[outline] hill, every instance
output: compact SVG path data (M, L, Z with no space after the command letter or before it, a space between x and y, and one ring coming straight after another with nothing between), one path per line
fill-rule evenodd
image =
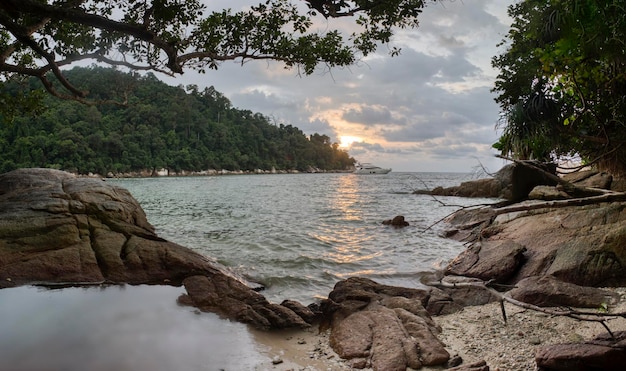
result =
M11 121L0 124L0 173L27 167L48 167L81 174L96 173L100 174L151 171L164 168L172 172L209 170L252 171L256 169L305 170L314 168L330 171L350 168L356 161L323 134L306 135L297 127L282 124L274 125L262 114L235 108L225 96L211 87L199 90L197 86L175 87L163 83L152 74L123 73L114 69L93 66L88 68L75 68L67 72L68 79L75 85L88 92L100 103L91 105L44 95L42 105L31 112L18 114L0 121ZM5 93L16 94L41 88L37 80L4 83Z

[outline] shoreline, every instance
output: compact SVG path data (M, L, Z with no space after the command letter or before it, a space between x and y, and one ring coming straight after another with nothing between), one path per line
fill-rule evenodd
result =
M77 177L84 178L109 179L122 179L145 178L165 178L188 177L203 177L239 175L274 175L297 174L352 174L355 170L325 170L316 168L305 171L301 171L293 169L289 170L265 170L261 169L249 170L218 170L212 169L201 171L192 171L170 172L166 168L155 172L148 170L128 172L118 173L114 173L110 172L105 175L94 173L83 174L72 172L68 172Z
M505 302L508 324L503 322L499 301L483 305L466 307L457 313L432 317L435 323L442 327L442 332L437 336L443 343L452 358L461 357L463 366L484 360L491 370L499 370L536 371L535 354L536 350L543 346L564 343L578 343L591 340L606 331L602 325L596 322L586 322L562 316L555 316L518 307ZM264 332L253 330L255 340L264 348L263 352L271 359L262 362L256 370L288 371L293 370L354 370L332 350L328 342L329 331L318 333L317 329ZM612 312L626 311L626 288L603 288L618 293L621 301L611 309ZM615 317L607 320L610 331L626 331L626 318ZM445 369L440 367L424 367L419 370L434 371ZM277 357L282 361L278 364L272 364L271 360ZM364 371L372 370L367 367Z
M318 326L303 330L298 329L262 331L175 303L182 289L168 286L126 286L121 287L44 289L32 285L0 290L1 301L0 310L3 320L3 354L0 364L20 370L39 365L60 365L69 370L87 359L96 370L113 367L122 370L160 370L177 362L185 363L191 370L200 370L208 364L226 370L245 368L260 371L303 371L352 370L348 361L340 358L329 345L330 329L320 333ZM452 358L461 357L463 366L484 360L491 370L536 370L534 357L536 349L546 345L587 341L607 331L598 322L585 322L562 316L554 316L505 303L508 323L504 323L498 301L483 305L467 307L453 314L432 317L443 331L438 335ZM626 312L626 288L604 288L618 293L620 302L610 308L611 312ZM607 320L610 331L626 331L626 318L616 317ZM441 366L421 368L426 371L442 370ZM32 356L33 349L38 349L36 358ZM126 346L134 343L132 352Z

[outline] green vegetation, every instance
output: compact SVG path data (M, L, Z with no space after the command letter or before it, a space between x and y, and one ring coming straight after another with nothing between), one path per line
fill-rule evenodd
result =
M561 156L580 155L585 162L616 175L626 175L626 8L622 0L526 0L514 3L508 10L514 22L503 44L508 46L507 51L493 59L493 65L501 70L494 90L499 94L497 101L503 110L502 137L494 146L504 154L523 159L550 160Z
M200 91L195 85L185 88L168 86L149 73L144 76L119 72L110 68L94 67L90 68L76 68L65 72L66 77L75 85L89 92L93 99L104 103L122 95L128 104L110 103L89 105L45 95L41 104L33 104L27 113L12 112L10 124L0 124L0 173L23 167L52 167L83 174L92 173L124 172L165 168L178 172L182 170L197 171L212 169L220 170L293 169L304 171L309 167L331 170L343 170L353 165L355 161L326 135L314 134L308 137L299 129L290 125L274 125L261 114L233 108L230 101L212 87ZM14 82L5 84L4 94L19 97L39 84L34 78L19 84Z
M320 63L328 68L351 65L359 58L372 52L382 44L388 43L396 29L418 27L418 17L425 5L425 0L306 0L302 1L280 0L265 0L246 9L212 9L199 0L1 0L0 5L0 74L7 76L30 76L38 78L45 89L51 94L80 100L92 98L64 75L60 67L82 60L90 60L137 70L148 70L177 74L189 69L200 71L218 68L222 61L274 60L283 62L286 67L297 67L300 73L311 74ZM338 18L348 18L353 22L346 27L346 22L330 22ZM342 23L344 28L349 28L352 33L343 33L338 28ZM391 46L390 53L395 56L399 51Z

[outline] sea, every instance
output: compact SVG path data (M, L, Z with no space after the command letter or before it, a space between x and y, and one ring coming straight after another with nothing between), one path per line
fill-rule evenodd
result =
M111 183L128 189L141 205L159 236L199 252L254 285L265 288L261 292L272 302L279 303L286 299L297 300L306 305L327 297L338 281L354 276L367 277L380 283L408 287L419 287L422 274L441 268L465 248L461 243L440 236L447 226L441 220L461 207L495 201L413 194L415 190L454 185L475 178L472 174L393 172L385 175L359 175L347 173L236 175L134 179L106 179ZM267 341L267 335L253 332L245 325L177 304L177 298L185 293L182 287L139 285L118 285L109 287L75 287L56 289L34 286L0 289L0 370L25 371L37 370L92 371L163 371L276 370L275 357L286 357L282 349ZM398 229L381 223L402 214L410 226Z
M355 276L369 278L380 283L408 287L421 287L420 278L422 273L441 268L464 249L463 244L440 236L446 225L441 220L461 207L494 201L450 197L436 198L431 196L414 194L414 190L456 185L473 178L472 174L450 173L413 173L394 172L384 175L360 175L349 173L262 174L190 177L139 178L106 180L130 191L144 209L148 219L161 237L192 249L226 267L234 273L263 288L262 292L270 301L279 303L286 299L298 300L305 305L326 297L338 281ZM399 228L381 224L385 220L403 215L410 226Z

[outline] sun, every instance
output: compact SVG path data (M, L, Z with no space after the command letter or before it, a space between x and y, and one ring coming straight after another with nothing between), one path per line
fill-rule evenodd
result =
M345 149L350 148L353 143L358 142L362 142L362 140L360 137L352 136L339 136L340 143L339 144L340 147Z

